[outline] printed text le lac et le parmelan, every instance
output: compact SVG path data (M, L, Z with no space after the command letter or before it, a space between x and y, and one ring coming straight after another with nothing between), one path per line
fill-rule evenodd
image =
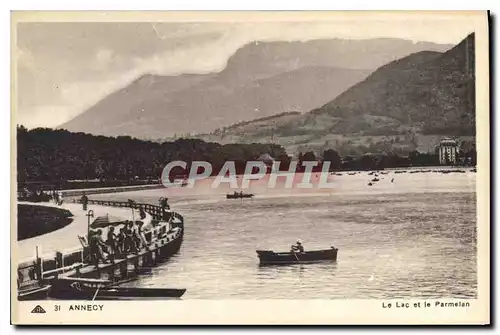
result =
M382 302L382 308L407 308L405 309L414 308L441 308L470 307L470 303L467 301L463 301L429 301L407 302L403 301L387 302Z

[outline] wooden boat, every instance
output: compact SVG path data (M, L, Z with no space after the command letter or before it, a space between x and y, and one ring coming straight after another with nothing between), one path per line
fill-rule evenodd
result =
M332 246L330 249L314 251L306 251L302 253L298 252L280 252L276 253L272 251L264 250L256 250L260 261L260 265L284 265L291 264L314 263L320 262L331 261L335 262L337 258L338 249Z
M51 286L49 285L40 285L38 287L21 291L18 294L18 301L37 300L43 300L47 298L49 290L50 290Z
M229 199L234 199L247 198L251 198L255 195L253 194L238 193L235 193L231 194L226 194L226 198Z
M104 280L93 280L89 278L71 278L55 279L49 292L49 297L56 299L67 300L135 300L144 299L146 300L172 298L180 298L186 291L186 289L158 288L148 288L122 287L110 286L111 282Z

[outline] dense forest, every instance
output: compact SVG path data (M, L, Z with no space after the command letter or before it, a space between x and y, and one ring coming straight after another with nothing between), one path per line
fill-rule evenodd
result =
M115 137L108 137L43 128L28 130L22 126L17 127L17 143L18 157L17 162L18 182L47 182L60 185L69 180L101 180L100 186L114 186L158 181L165 165L178 159L187 162L189 170L191 161L209 161L213 168L212 175L217 174L226 161L234 161L237 173L243 173L247 161L257 160L260 155L267 153L279 161L281 170L289 170L290 159L283 147L275 144L229 144L223 145L196 139L181 139L171 142L160 143L135 139L127 136ZM329 161L331 170L369 170L399 167L439 165L438 154L413 152L405 157L394 154L366 155L355 157L341 157L334 149L325 149L319 157L312 151L298 154L299 170L303 170L299 162L308 161L320 161L314 171L322 170L322 162ZM460 160L472 165L476 164L476 150L472 148L466 152L461 150L458 155ZM181 168L171 170L171 179L186 174ZM118 180L126 183L117 184Z
M254 160L262 154L267 153L274 157L286 155L285 150L281 146L272 144L232 144L222 145L215 143L209 143L195 139L181 139L171 142L158 143L136 139L127 136L113 137L95 136L88 134L41 128L29 130L20 125L17 129L17 143L18 157L17 161L18 181L51 181L99 179L103 180L130 180L134 179L147 180L158 180L166 164L172 161L181 160L189 163L196 160L212 162L214 174L222 167L225 161L235 161L237 168L241 170L246 161Z

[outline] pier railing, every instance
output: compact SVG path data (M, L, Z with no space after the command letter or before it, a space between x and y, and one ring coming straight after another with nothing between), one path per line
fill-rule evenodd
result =
M165 211L168 215L168 213L175 213L178 218L179 216L182 221L182 215L181 217L178 213L172 212L166 209L164 210L162 206L156 205L143 203L129 202L120 201L100 200L93 200L89 199L87 204L91 204L112 207L126 208L141 209L150 214L154 220L160 220L164 219Z

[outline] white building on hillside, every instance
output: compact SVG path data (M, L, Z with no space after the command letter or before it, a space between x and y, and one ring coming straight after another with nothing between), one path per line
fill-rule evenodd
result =
M439 160L440 164L445 165L454 164L457 162L458 154L459 147L457 141L454 140L450 138L443 138L445 139L441 140L438 148L439 150Z

